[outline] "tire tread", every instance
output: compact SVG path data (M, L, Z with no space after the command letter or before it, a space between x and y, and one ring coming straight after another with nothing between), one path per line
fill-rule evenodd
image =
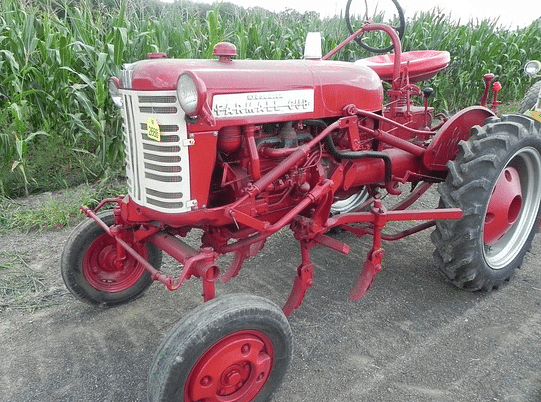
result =
M539 208L537 211L536 222L517 258L507 267L495 273L485 263L479 239L482 234L480 228L484 221L484 213L491 189L507 161L510 153L522 144L532 144L541 154L541 126L529 118L519 115L507 115L500 118L494 117L487 119L483 127L477 126L472 129L472 137L467 141L460 141L456 160L448 162L449 173L446 181L439 187L440 207L458 207L463 209L463 217L457 221L437 221L435 230L431 235L431 239L436 248L434 252L434 258L437 266L447 279L456 286L470 291L481 290L488 291L499 288L513 276L515 270L519 268L525 253L530 250L533 234L539 230ZM479 194L483 194L485 201L479 199Z

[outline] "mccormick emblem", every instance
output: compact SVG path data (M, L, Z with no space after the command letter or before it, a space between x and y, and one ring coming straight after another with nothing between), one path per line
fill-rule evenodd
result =
M222 118L252 116L279 114L286 114L308 112L314 112L314 89L306 89L304 90L280 91L216 95L213 99L213 106L212 111L215 118Z

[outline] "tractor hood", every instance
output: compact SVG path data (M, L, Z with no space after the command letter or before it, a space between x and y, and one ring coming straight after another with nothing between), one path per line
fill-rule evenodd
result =
M140 61L124 66L119 82L120 86L123 90L144 91L169 91L177 89L177 82L181 74L187 73L199 83L199 90L204 92L205 103L216 119L233 119L257 117L261 120L269 120L272 116L281 115L285 118L294 116L299 119L341 116L345 106L353 104L358 108L370 111L382 110L383 90L380 78L373 70L365 66L345 62L318 60L265 61L259 60L200 60L159 58Z

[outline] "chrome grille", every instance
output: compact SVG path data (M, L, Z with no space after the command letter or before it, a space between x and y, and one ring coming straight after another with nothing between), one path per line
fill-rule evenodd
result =
M150 96L148 91L143 92L122 90L124 105L123 112L128 183L130 196L139 204L163 212L177 213L190 210L190 191L189 158L186 126L184 122L184 115L179 106L174 91L155 91ZM160 130L160 141L155 140L147 135L147 126L149 118L157 119Z

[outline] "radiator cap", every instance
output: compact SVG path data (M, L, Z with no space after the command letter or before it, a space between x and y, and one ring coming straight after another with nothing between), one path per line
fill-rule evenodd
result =
M235 45L229 42L220 42L215 45L213 49L213 55L218 57L220 62L231 62L233 58L237 58L237 50Z

